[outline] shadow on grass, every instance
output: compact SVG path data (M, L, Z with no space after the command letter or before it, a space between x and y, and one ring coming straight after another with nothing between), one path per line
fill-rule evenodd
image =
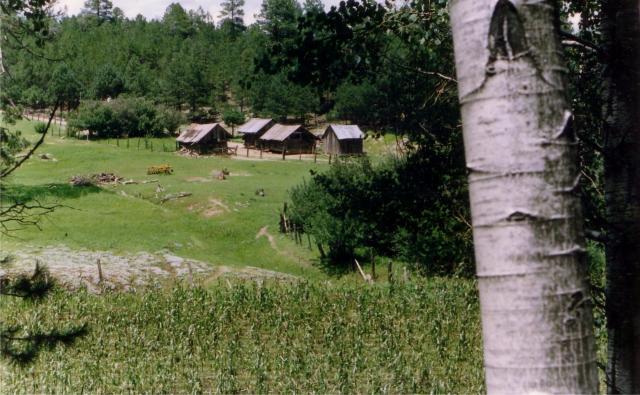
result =
M354 272L352 264L348 262L344 262L340 263L332 261L328 258L317 258L312 261L313 266L317 267L324 273L330 276L337 277L341 277L349 274Z
M92 185L88 186L75 186L63 183L57 183L53 184L31 185L4 185L0 186L0 195L3 201L19 202L24 203L40 199L50 198L69 199L76 199L94 193L98 193L104 191L100 188Z
M18 364L25 365L35 360L41 350L54 348L58 344L70 345L88 333L88 328L86 324L67 323L61 327L48 330L25 328L18 325L7 325L0 321L0 356ZM37 263L32 276L21 275L13 279L3 277L0 281L0 296L21 298L35 303L45 298L53 288L54 283L50 278L48 268Z

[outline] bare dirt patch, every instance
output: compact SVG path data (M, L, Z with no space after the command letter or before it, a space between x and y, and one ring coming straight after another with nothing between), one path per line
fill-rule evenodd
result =
M221 201L212 197L209 201L210 205L203 213L206 218L222 214L226 212L230 212L231 211L229 207Z
M50 246L42 248L23 248L19 251L4 253L0 260L0 277L11 277L21 274L28 274L32 272L37 262L46 265L51 275L66 287L73 289L85 287L92 292L99 292L105 289L128 290L162 281L184 278L190 281L197 280L207 281L214 278L226 277L255 280L259 279L294 280L296 276L253 267L236 268L225 266L214 266L206 262L176 256L167 250L154 253L142 252L135 254L115 254L109 251L73 250L65 246Z
M255 238L258 239L261 237L266 237L268 240L270 245L275 251L280 252L275 241L275 240L274 236L269 233L268 232L268 226L263 226L265 227L262 227L258 233L257 233Z
M185 179L188 183L189 182L207 183L212 181L214 180L210 178L200 177L189 177Z
M209 218L224 214L225 213L231 212L231 209L225 204L222 201L215 198L210 198L208 204L196 203L188 206L187 210L191 212L200 212L205 218Z

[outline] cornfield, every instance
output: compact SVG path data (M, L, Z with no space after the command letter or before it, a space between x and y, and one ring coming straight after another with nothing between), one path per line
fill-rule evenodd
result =
M216 285L207 289L183 285L126 293L91 294L84 291L72 292L58 289L45 301L34 304L12 298L0 298L0 313L5 324L21 324L33 329L48 329L69 322L88 324L90 333L72 345L43 350L31 365L21 366L3 360L0 372L0 386L5 393L121 393L125 392L182 393L263 393L267 392L370 393L474 393L483 391L480 322L475 283L469 280L446 278L431 278L403 284L364 286L322 283L265 284L245 283Z

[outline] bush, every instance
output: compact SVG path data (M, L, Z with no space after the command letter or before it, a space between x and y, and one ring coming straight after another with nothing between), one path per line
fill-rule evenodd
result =
M429 273L449 274L456 273L471 274L472 264L471 231L464 221L468 216L467 190L463 172L455 174L443 163L439 163L424 152L416 152L403 159L390 159L374 167L367 159L361 159L337 162L327 172L313 175L311 180L291 190L291 220L302 229L313 236L317 242L328 248L328 258L335 264L349 263L359 248L373 249L377 255L392 256L417 265Z
M99 138L119 137L126 134L130 137L157 136L164 134L166 130L173 133L182 122L181 114L177 115L170 110L156 106L149 100L142 98L121 98L108 102L91 101L82 103L78 113L70 122L70 127L79 130L87 129L96 134Z
M180 112L176 110L163 106L159 106L157 109L159 114L158 115L158 119L159 123L164 130L168 133L172 135L176 133L181 125L185 123L186 119L184 115Z
M46 124L42 122L37 122L34 127L34 131L38 134L44 134L47 130L47 124Z

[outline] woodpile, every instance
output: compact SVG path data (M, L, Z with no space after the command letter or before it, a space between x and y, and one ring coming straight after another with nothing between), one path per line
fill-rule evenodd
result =
M169 164L162 164L160 165L155 166L151 166L147 169L147 173L148 175L157 174L166 174L168 175L173 173L173 169L172 168Z
M70 184L74 186L86 186L102 184L112 184L121 183L123 180L123 178L118 176L113 173L99 173L87 176L83 175L79 175L73 176L70 180Z

